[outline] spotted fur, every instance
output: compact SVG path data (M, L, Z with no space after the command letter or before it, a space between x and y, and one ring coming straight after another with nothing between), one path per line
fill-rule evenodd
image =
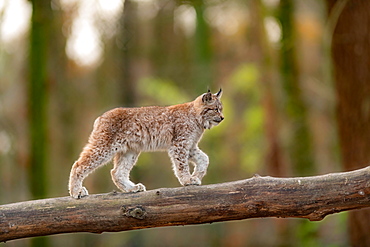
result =
M208 91L191 102L167 107L160 107L156 106L137 108L118 108L108 111L95 120L92 133L78 160L73 165L70 173L69 186L70 195L74 198L79 198L88 195L88 191L82 185L83 181L92 171L108 162L113 158L114 167L111 171L112 180L118 188L125 192L134 192L145 191L145 187L142 183L135 184L129 180L129 175L141 152L150 151L167 151L172 162L175 175L183 186L190 185L199 185L206 172L209 162L208 156L197 147L205 129L209 129L219 124L224 118L222 112L222 105L220 100L222 93L221 88L218 93L213 94ZM188 162L194 163L195 168L191 175Z

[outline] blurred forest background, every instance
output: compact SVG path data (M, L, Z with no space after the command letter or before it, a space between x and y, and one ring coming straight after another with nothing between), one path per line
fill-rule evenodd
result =
M210 88L214 92L222 87L225 119L221 125L206 132L199 146L210 156L210 167L202 183L207 184L246 179L256 174L282 177L314 175L349 170L369 165L370 157L370 1L340 0L186 0L0 0L0 204L43 198L68 196L67 185L70 169L88 138L94 119L107 110L121 106L169 105L190 101ZM293 219L256 219L199 226L163 228L118 233L90 234L72 234L13 241L3 246L229 246L360 246L369 243L370 214L367 210L329 216L321 222ZM166 153L146 153L141 155L132 175L133 181L142 182L149 189L179 186ZM109 170L113 167L109 164L87 178L85 183L90 193L105 193L116 189L111 180Z

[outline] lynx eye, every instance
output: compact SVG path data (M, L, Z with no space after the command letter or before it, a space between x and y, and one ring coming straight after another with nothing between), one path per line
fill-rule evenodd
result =
M214 109L215 112L220 113L221 113L222 109L221 107L218 107Z

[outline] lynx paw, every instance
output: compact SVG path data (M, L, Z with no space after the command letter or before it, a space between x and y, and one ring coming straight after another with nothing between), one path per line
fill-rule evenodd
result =
M86 188L85 187L81 187L78 189L74 189L70 191L71 198L72 197L76 199L79 199L83 197L88 195L88 192Z
M139 192L146 191L146 188L143 184L139 183L134 186L128 191L126 192L132 192L134 193Z
M197 185L201 185L201 180L197 177L190 177L190 179L189 179L183 183L184 186Z

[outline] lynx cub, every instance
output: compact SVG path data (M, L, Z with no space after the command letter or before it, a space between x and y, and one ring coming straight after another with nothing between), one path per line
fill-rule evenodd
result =
M213 95L209 90L191 102L167 107L160 107L156 106L137 108L118 108L108 111L95 120L92 133L78 160L73 165L70 173L69 186L70 195L74 198L79 198L88 195L88 191L82 185L83 180L96 168L114 159L114 167L111 171L112 180L118 188L125 192L134 192L145 191L145 187L142 183L135 184L129 180L129 174L136 162L140 152L149 151L167 150L173 164L174 173L182 185L200 185L209 163L208 156L197 147L205 129L218 125L224 118L222 112L222 105L220 101L222 90ZM195 164L194 172L190 174L188 162Z

